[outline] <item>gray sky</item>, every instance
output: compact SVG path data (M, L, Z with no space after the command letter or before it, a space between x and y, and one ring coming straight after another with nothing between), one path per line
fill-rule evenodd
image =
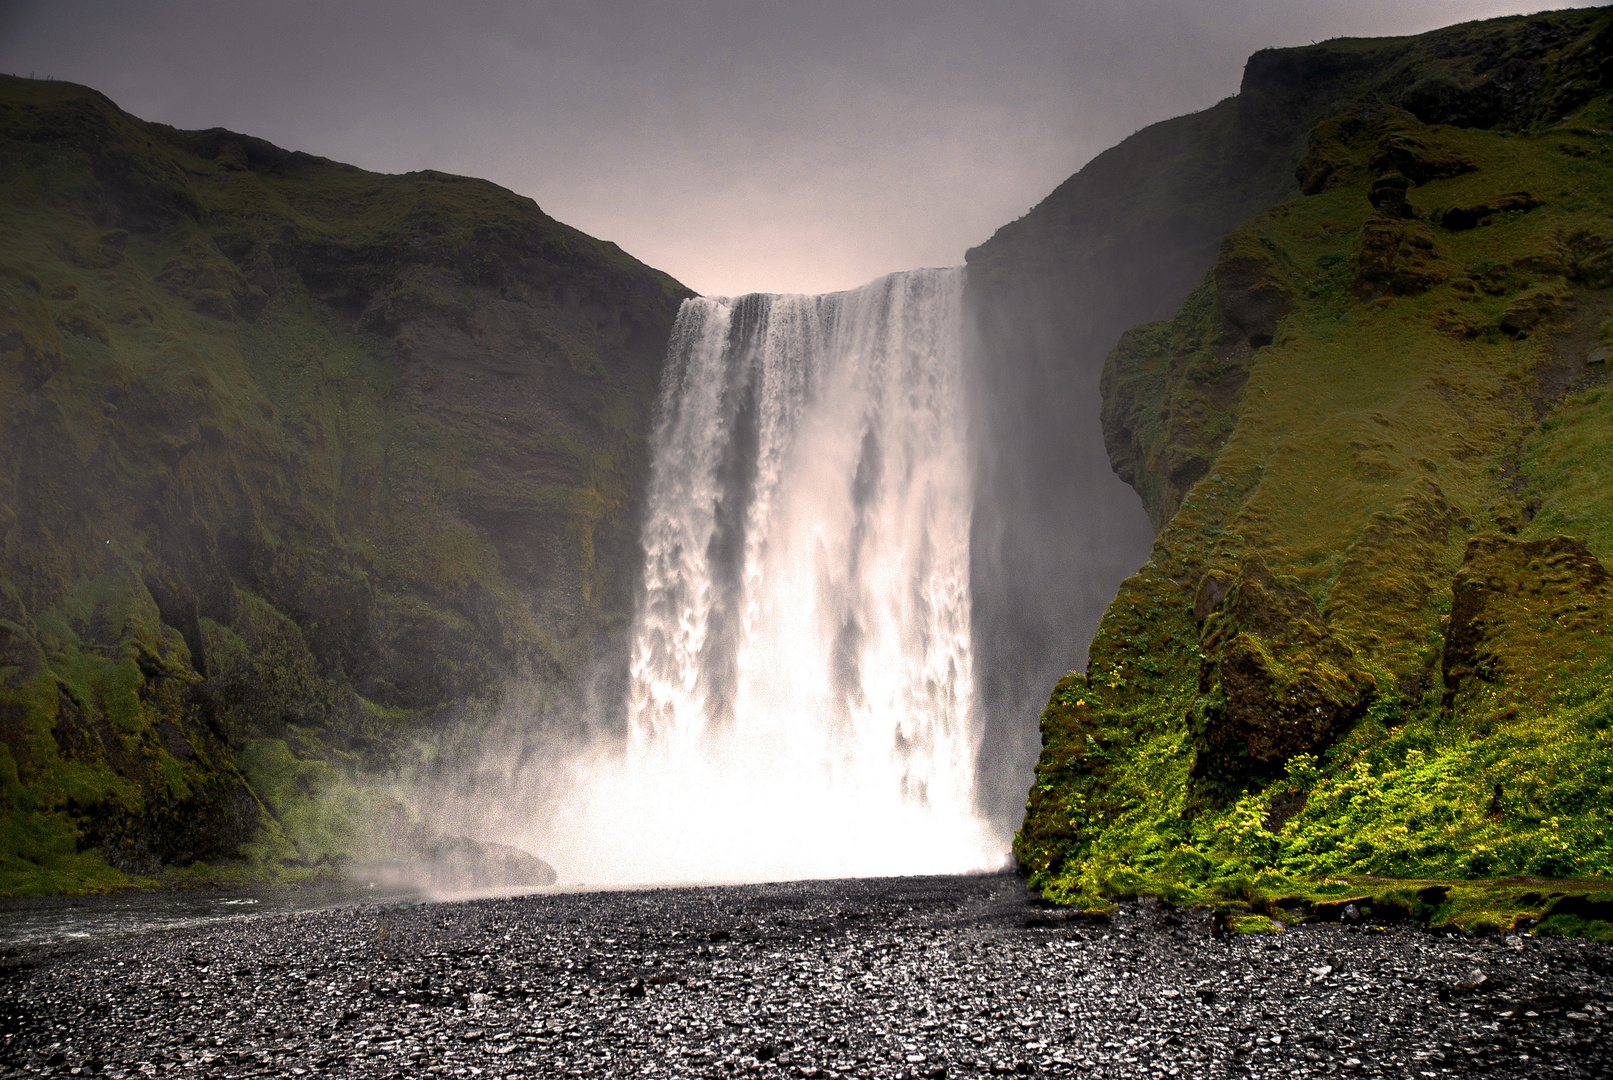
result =
M1025 211L1092 156L1148 123L1203 108L1236 91L1249 52L1333 37L1412 33L1467 19L1565 6L1486 0L851 0L624 2L210 0L0 0L0 71L87 82L136 115L186 128L226 127L386 173L428 168L486 177L531 197L558 219L609 240L703 292L820 291L850 287L890 270L961 263L964 251Z

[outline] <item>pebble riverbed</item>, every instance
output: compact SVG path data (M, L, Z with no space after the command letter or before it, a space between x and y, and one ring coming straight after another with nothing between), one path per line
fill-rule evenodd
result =
M962 1077L1012 1074L1098 1077L1613 1076L1613 949L1591 943L1519 937L1467 938L1407 929L1307 925L1273 937L1211 938L1208 913L1125 903L1111 923L1083 923L1029 904L1016 876L865 880L564 894L269 915L80 944L13 947L0 960L0 1068L6 1075L408 1077Z

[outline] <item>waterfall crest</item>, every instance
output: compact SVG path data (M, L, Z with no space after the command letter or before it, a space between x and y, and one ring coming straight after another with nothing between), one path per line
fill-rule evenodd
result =
M628 748L612 787L624 813L617 827L638 833L638 880L725 880L956 871L998 864L1003 856L975 813L969 572L970 476L966 454L960 268L898 273L853 291L819 296L757 295L687 300L672 333L644 523L645 577L632 635Z

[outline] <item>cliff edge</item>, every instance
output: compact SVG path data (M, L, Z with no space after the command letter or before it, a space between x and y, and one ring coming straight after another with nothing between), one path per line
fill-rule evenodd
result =
M1353 897L1379 913L1516 925L1525 917L1574 926L1595 913L1552 906L1568 893L1525 885L1396 901L1370 879L1474 882L1508 878L1579 879L1582 898L1613 873L1613 646L1607 569L1613 533L1605 492L1613 399L1605 395L1613 314L1613 16L1606 8L1457 27L1383 49L1446 61L1451 41L1492 45L1462 91L1456 78L1401 80L1341 104L1310 129L1293 171L1295 194L1220 237L1212 267L1171 318L1130 328L1109 355L1102 378L1103 431L1116 472L1136 486L1158 531L1147 565L1123 583L1096 631L1086 668L1061 680L1041 718L1042 752L1015 851L1033 886L1051 899L1100 906L1102 894L1149 891L1290 918ZM1293 64L1367 56L1372 42L1294 49Z

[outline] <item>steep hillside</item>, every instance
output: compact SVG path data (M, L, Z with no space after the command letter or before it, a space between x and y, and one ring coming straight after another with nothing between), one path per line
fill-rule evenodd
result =
M340 761L382 762L402 743L516 672L575 690L596 658L619 646L636 566L636 502L647 468L645 439L671 322L687 290L617 250L548 218L530 201L481 181L435 173L381 176L220 130L189 133L139 121L82 86L0 78L0 705L0 892L93 888L171 867L241 858L311 866L340 848L339 840L285 820Z
M1329 898L1376 901L1380 915L1478 922L1538 916L1565 930L1606 915L1596 898L1565 907L1529 884L1452 891L1449 881L1506 878L1605 879L1613 870L1613 577L1613 512L1606 497L1613 398L1604 394L1613 325L1613 20L1607 10L1499 25L1571 42L1542 73L1511 122L1486 129L1433 120L1489 123L1482 81L1472 100L1417 87L1360 98L1314 127L1294 174L1300 193L1222 237L1212 269L1169 320L1132 327L1109 356L1103 377L1103 427L1115 468L1138 488L1159 531L1146 566L1122 585L1095 634L1086 671L1062 679L1041 718L1043 750L1016 851L1034 886L1063 902L1143 889L1275 909L1322 910ZM1446 881L1397 897L1349 876ZM1490 33L1484 23L1445 35ZM1552 70L1574 77L1551 90Z
M1247 219L1300 193L1294 170L1306 153L1310 129L1352 101L1370 98L1403 108L1423 122L1508 131L1555 120L1585 104L1603 84L1613 41L1606 9L1470 23L1411 38L1331 41L1305 48L1262 51L1249 59L1239 94L1203 112L1153 125L1099 156L1024 217L969 253L969 291L982 339L980 410L973 423L979 438L974 576L979 707L990 729L983 769L998 798L997 812L1015 819L1037 749L1025 723L1060 673L1087 660L1086 644L1119 583L1147 557L1153 532L1129 489L1112 475L1100 431L1085 420L1100 411L1103 360L1127 326L1170 316L1216 262L1222 236ZM1137 487L1160 528L1161 488L1182 488L1202 478L1208 462L1184 449L1170 470L1156 475L1126 454L1124 439L1114 462L1120 477Z

